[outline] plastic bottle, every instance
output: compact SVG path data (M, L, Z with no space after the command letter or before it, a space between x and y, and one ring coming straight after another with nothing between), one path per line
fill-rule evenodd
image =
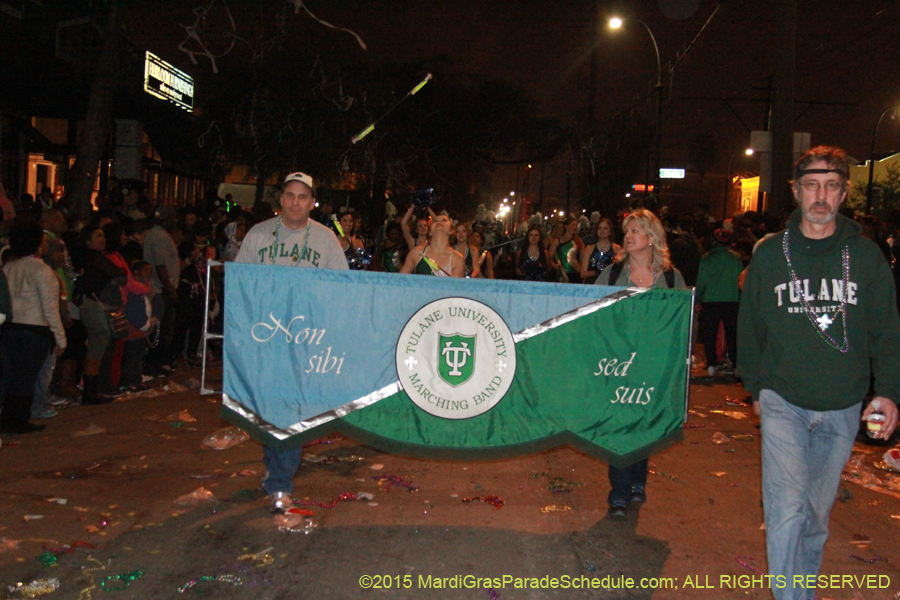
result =
M886 417L881 408L881 401L876 399L871 402L870 407L872 410L867 419L867 435L871 438L878 439L882 438L882 430Z

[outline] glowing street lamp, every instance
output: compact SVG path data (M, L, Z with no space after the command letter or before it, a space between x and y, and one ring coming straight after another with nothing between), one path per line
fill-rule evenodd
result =
M650 36L655 51L657 64L657 82L656 86L657 96L657 130L655 154L655 167L653 173L653 178L657 185L657 191L659 188L658 184L661 156L662 113L663 89L661 81L661 61L658 46L654 34L646 23L640 19L633 19L643 25ZM615 29L621 28L624 23L623 19L616 17L612 17L609 22L610 28Z

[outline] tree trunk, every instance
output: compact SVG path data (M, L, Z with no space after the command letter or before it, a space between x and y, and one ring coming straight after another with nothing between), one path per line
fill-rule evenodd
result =
M87 218L93 210L91 199L93 189L97 176L99 164L111 129L113 106L117 89L120 51L123 34L122 28L117 18L117 6L115 0L109 3L108 20L105 35L105 41L91 88L88 106L81 135L79 141L76 160L70 173L68 189L69 204L80 217Z

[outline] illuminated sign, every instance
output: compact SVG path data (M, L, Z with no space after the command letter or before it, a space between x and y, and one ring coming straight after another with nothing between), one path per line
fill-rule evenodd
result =
M170 101L189 112L193 111L194 93L194 86L192 78L187 74L148 51L146 52L144 82L144 90L149 93L161 99Z
M661 168L659 171L660 178L667 178L680 179L685 177L685 170L683 169Z
M635 191L647 191L651 192L655 189L653 185L638 184L634 184L631 188Z

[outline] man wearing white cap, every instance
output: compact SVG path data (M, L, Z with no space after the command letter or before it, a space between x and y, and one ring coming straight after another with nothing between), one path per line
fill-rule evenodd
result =
M335 234L328 228L310 218L310 213L315 204L315 190L312 177L304 173L296 172L288 175L282 186L280 201L282 211L281 215L257 224L247 233L235 262L258 264L348 270L348 264ZM264 462L268 470L262 484L270 499L270 509L274 512L283 512L292 506L293 478L299 468L301 457L301 448L286 450L276 450L266 446L264 450Z
M336 236L330 229L309 218L311 211L315 204L315 190L312 177L302 172L288 174L283 184L280 199L282 215L255 225L246 235L235 262L337 269L347 269L347 263Z

